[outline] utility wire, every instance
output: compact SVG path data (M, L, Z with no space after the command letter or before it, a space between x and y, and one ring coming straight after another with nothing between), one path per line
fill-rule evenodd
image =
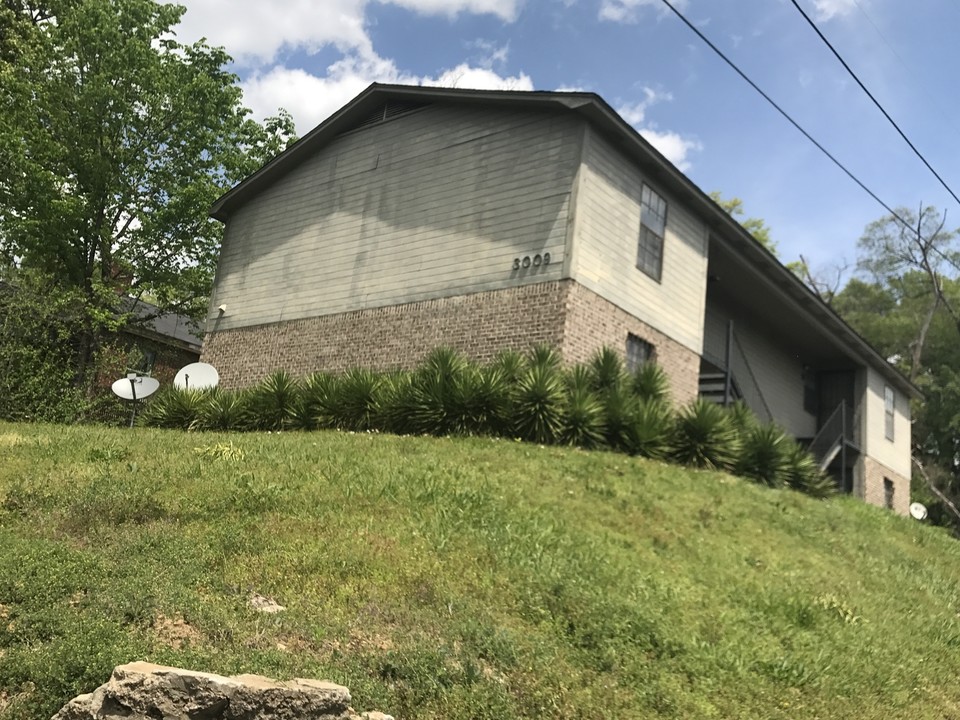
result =
M910 140L899 126L865 85L799 4L798 0L791 0L792 4L831 51L863 91L880 111L916 155L937 179L958 204L960 204L960 198L948 185Z
M696 27L668 0L661 1L691 30L771 105L792 125L813 144L841 170L894 218L906 227L912 229L912 225L886 203L847 168L770 97Z

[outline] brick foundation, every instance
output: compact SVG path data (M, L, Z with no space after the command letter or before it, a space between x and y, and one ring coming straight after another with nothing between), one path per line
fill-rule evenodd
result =
M910 479L895 472L886 466L865 455L860 461L860 472L862 497L867 503L883 507L887 505L884 479L892 481L894 490L892 511L902 515L907 515L909 511L910 497Z
M651 327L607 300L578 284L571 281L567 298L566 317L567 321L562 352L566 361L574 363L587 361L598 348L606 345L624 353L627 334L633 334L652 344L655 349L655 361L663 368L669 378L672 398L675 404L684 405L694 400L698 394L700 359L698 354Z
M239 387L254 384L279 368L300 376L319 370L340 371L357 366L385 370L415 367L437 346L449 346L480 362L490 361L503 348L524 351L542 342L559 348L567 362L585 362L599 346L608 345L624 353L627 332L643 338L656 347L656 358L668 374L674 400L682 404L696 398L699 356L570 279L507 289L208 333L203 346L203 361L217 366L224 387Z

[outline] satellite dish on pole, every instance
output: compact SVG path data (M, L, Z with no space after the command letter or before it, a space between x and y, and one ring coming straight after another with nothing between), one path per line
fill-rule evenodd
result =
M201 362L186 365L178 371L174 379L174 386L180 389L194 389L198 390L215 387L219 382L219 375L216 369L212 365Z
M917 520L923 520L927 518L928 512L926 507L922 504L918 502L910 503L909 509L910 515Z
M137 408L137 402L153 394L159 387L159 381L151 377L139 376L135 373L130 373L125 377L119 379L112 384L111 389L117 396L125 400L132 401L133 406L130 423L131 429L134 424Z

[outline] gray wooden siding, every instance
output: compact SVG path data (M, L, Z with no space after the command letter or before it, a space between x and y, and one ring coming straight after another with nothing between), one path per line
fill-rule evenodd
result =
M706 343L709 347L724 348L726 344L727 325L728 319L733 319L735 335L749 364L757 385L776 422L795 437L810 438L816 434L816 416L803 410L803 363L794 353L772 341L760 330L753 326L748 319L727 308L711 306L707 311L705 327Z
M581 184L578 188L576 214L576 254L571 265L572 277L598 294L697 353L702 349L707 259L707 232L703 224L655 181L647 176L592 129L588 129L584 147ZM662 276L659 283L636 268L640 223L640 194L644 180L666 200L668 205Z
M909 398L895 389L894 441L886 439L885 428L884 389L888 384L876 370L868 367L863 410L865 454L906 478L911 478L911 414Z
M440 106L429 107L342 136L238 210L228 221L211 307L229 306L222 318L208 324L208 330L233 328L509 287L561 278L570 196L580 153L581 128L574 118L551 114L507 112ZM513 258L551 253L551 264L515 272Z

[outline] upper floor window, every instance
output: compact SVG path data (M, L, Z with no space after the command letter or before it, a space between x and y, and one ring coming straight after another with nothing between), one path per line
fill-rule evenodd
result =
M661 280L665 231L667 211L667 204L665 200L645 183L641 190L641 222L637 261L637 268L659 282Z
M887 440L894 441L895 402L894 390L889 386L884 386L884 393L885 427L885 436Z

